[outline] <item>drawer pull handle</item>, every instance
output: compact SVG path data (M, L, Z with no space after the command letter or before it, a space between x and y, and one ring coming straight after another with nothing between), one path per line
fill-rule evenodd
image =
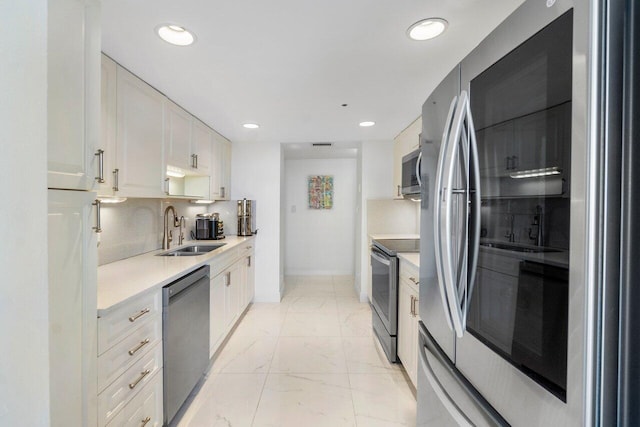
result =
M133 355L151 341L147 338L139 343L136 347L128 351L128 353L130 356L134 356Z
M146 308L142 310L137 314L128 318L130 322L135 322L137 319L146 314L150 312L150 308Z
M151 417L147 417L141 421L141 427L143 427L147 425L151 420Z
M419 281L418 281L413 277L409 277L409 280L414 283L414 284L419 285Z
M140 373L140 375L134 382L129 384L129 388L132 389L134 389L139 383L141 381L152 371L148 369Z

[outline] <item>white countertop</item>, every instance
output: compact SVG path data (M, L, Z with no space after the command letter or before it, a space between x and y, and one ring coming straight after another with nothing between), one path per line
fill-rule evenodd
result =
M414 266L419 269L420 265L420 254L415 252L410 253L408 252L400 252L402 253L398 253L398 257L408 262Z
M222 240L205 240L191 241L183 246L215 244L224 243L224 246L211 252L196 256L155 256L160 253L167 252L167 250L158 250L104 265L98 267L97 302L98 316L103 315L128 299L161 287L210 262L220 255L249 240L255 239L254 236L245 237L227 236ZM174 246L170 250L176 249L182 246Z

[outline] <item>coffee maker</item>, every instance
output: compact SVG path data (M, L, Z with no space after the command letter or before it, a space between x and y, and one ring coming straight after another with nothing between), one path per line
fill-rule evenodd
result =
M224 232L224 227L223 222L220 218L219 213L212 213L212 218L211 239L216 240L225 239Z
M196 220L195 239L200 240L207 240L211 239L213 220L211 214L196 214Z
M257 233L256 224L256 200L249 200L245 199L237 201L237 214L238 218L237 235L240 236L250 236Z

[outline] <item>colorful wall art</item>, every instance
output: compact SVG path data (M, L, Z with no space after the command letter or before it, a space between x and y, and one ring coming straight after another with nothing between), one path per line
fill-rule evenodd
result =
M308 192L309 208L314 209L331 209L333 205L333 176L327 175L320 175L316 176L309 176L308 181Z

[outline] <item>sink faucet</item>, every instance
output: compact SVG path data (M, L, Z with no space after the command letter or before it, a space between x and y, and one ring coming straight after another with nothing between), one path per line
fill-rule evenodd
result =
M186 221L184 217L185 216L180 216L179 221L179 236L178 245L182 245L184 240L184 231L186 228Z
M532 225L537 227L536 234L535 236L532 236L532 228L529 228L529 238L535 241L535 246L544 246L544 231L543 210L541 206L537 204L536 208L535 215L534 214Z
M164 227L163 240L163 244L162 248L165 250L170 248L170 243L172 240L172 232L169 228L169 221L168 214L171 210L173 214L173 227L180 227L180 221L177 216L175 211L174 206L168 205L164 212Z
M508 216L510 227L509 225L509 230L506 232L505 237L507 237L509 242L515 242L514 223L515 217L516 216L512 214Z

